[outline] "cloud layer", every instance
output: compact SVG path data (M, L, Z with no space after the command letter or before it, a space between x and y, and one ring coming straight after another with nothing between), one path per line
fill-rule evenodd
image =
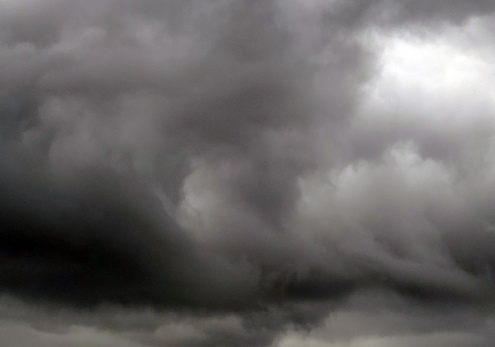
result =
M493 317L495 250L493 207L495 134L493 76L493 1L297 1L233 1L122 1L25 0L0 2L0 289L5 298L0 328L6 332L5 344L31 345L38 340L47 345L57 344L226 346L369 345L443 346L454 342L488 347ZM124 327L150 310L146 326ZM387 310L379 324L369 324L369 316ZM39 322L52 309L54 318L40 329ZM105 323L122 316L114 325Z

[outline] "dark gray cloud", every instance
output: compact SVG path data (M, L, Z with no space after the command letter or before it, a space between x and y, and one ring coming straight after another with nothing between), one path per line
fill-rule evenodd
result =
M494 50L490 35L495 5L490 1L223 1L93 1L25 0L0 3L0 291L9 298L2 308L3 343L61 345L82 342L102 345L255 346L402 344L440 346L457 341L473 345L488 345L494 295L495 248L493 206L495 130L490 58ZM382 308L390 309L391 315L365 332L369 316ZM343 316L341 331L327 322L333 314ZM431 309L414 309L415 305L431 305ZM371 336L384 333L383 340Z

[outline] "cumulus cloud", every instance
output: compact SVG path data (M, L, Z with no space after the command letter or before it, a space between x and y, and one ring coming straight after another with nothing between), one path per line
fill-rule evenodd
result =
M494 295L495 247L493 206L495 133L491 29L495 7L491 1L319 1L244 1L240 0L134 1L21 0L0 2L0 291L13 301L1 310L6 345L57 344L226 346L373 345L441 346L454 343L488 345ZM387 307L389 313L377 324L369 324L369 317ZM153 310L142 325L132 323L147 309ZM463 318L481 324L482 328L462 327ZM50 310L57 310L48 325L39 324ZM431 329L417 328L424 321L431 322ZM415 305L432 305L432 309L413 309ZM395 296L400 304L381 297Z

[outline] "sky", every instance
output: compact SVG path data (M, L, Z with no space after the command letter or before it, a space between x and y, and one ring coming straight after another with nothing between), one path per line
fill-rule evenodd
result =
M495 150L495 2L489 0L61 0L0 0L0 345L8 347L45 346L161 347L244 346L262 347L491 346L495 338Z

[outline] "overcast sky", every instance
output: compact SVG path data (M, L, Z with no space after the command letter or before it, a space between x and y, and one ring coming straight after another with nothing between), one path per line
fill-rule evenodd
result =
M0 0L0 345L8 347L144 346L375 347L435 347L492 346L495 336L495 4L494 0Z

